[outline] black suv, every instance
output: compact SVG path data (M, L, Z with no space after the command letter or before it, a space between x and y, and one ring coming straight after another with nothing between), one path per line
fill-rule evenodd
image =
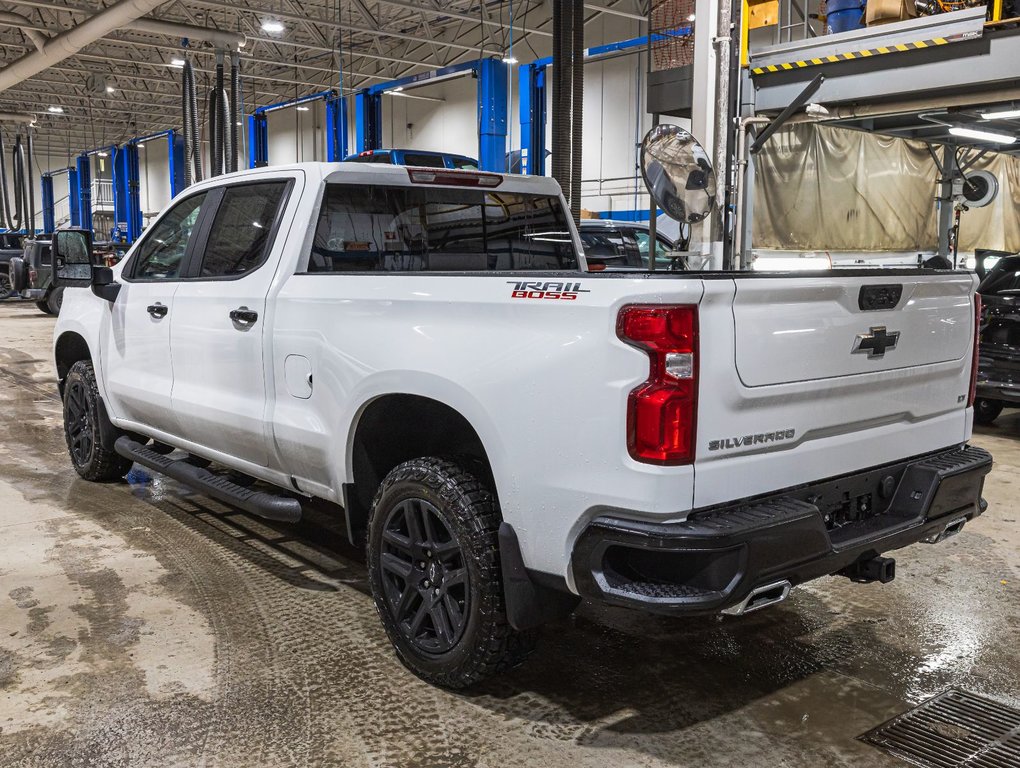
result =
M989 424L1000 414L1004 407L1020 407L1020 255L1008 255L1001 258L984 276L978 288L983 303L977 385L977 398L975 402L975 421L980 424Z

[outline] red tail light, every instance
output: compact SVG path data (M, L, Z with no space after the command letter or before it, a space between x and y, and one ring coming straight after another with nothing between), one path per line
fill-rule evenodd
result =
M622 308L617 321L617 334L624 341L645 351L650 359L649 378L629 394L627 419L628 450L634 459L641 462L663 465L679 465L693 463L695 451L698 378L698 315L696 306L633 305Z
M979 359L979 351L982 315L982 300L980 294L974 293L974 300L975 322L974 329L973 354L971 376L967 403L968 407L973 406L976 398L976 393Z

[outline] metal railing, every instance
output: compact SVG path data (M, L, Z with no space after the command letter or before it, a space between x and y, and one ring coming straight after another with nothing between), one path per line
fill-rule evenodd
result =
M113 181L110 179L93 179L91 185L91 199L93 207L104 206L113 206L114 202L113 189Z

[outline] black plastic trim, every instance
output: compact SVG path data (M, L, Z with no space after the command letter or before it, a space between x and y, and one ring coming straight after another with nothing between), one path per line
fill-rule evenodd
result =
M581 598L564 589L556 589L536 579L524 564L517 535L512 526L504 521L500 524L498 535L507 620L515 630L526 630L569 615L578 605Z
M828 481L788 489L754 499L698 510L681 523L659 524L607 515L592 520L576 541L570 563L578 591L583 597L668 614L713 613L739 603L756 587L785 579L794 585L843 570L859 562L931 537L955 518L973 519L986 509L981 494L985 475L991 470L992 458L983 448L958 446L900 463L875 467ZM851 487L856 478L896 475L896 491L886 511L837 531L828 530L822 510L811 501L813 491L824 485Z
M127 436L120 436L114 443L115 450L120 455L144 466L174 479L220 501L263 518L287 522L296 522L301 519L302 511L300 502L296 499L273 495L262 491L254 491L236 484L222 476L214 474L183 459L172 459L149 448Z

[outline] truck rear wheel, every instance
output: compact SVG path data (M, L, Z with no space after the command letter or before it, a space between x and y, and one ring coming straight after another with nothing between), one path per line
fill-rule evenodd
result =
M108 481L122 478L131 468L132 462L116 453L112 444L105 442L115 431L110 424L103 425L101 420L107 418L100 407L100 398L91 361L81 360L72 366L65 380L63 403L64 432L70 456L75 469L82 478L93 481Z
M518 632L509 625L506 615L497 535L501 517L495 497L483 483L455 462L429 457L405 462L388 473L375 496L370 517L367 556L372 591L382 623L403 664L422 679L447 688L461 689L517 665L535 648L536 632Z
M1001 413L1004 406L1002 401L986 398L977 398L974 403L974 419L976 423L983 425L990 425Z

